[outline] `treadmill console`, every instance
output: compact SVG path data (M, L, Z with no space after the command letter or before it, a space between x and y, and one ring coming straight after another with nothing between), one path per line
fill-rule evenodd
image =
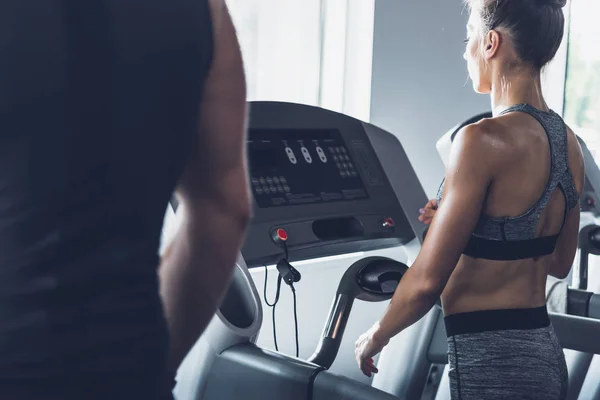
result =
M356 168L356 163L337 129L250 129L248 144L252 189L258 207L264 208L367 199L368 193L361 177Z
M402 147L396 137L373 126L341 114L310 106L276 102L251 102L250 107L250 122L247 143L251 186L254 202L253 218L242 252L249 268L275 263L287 254L289 261L295 261L403 245L418 236L418 210L426 201L426 197Z

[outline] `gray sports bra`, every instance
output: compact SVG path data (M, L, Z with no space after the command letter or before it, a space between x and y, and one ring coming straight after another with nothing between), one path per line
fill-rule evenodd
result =
M553 253L559 235L535 237L536 229L542 212L549 201L555 189L559 188L565 197L566 203L563 224L568 212L578 204L579 196L569 167L567 135L566 127L561 117L552 111L548 112L541 111L527 104L519 104L504 110L500 115L512 112L522 112L531 115L541 124L547 134L550 146L551 164L549 181L539 200L526 212L520 216L496 218L482 214L476 225L475 229L463 254L476 258L496 260L516 260L543 256ZM437 193L438 204L441 204L444 185L443 180Z

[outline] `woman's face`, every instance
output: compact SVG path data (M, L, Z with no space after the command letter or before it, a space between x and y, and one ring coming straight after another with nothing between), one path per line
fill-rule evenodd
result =
M484 45L481 41L485 40L483 29L484 29L479 12L476 7L473 6L467 27L467 43L464 57L467 62L467 66L470 78L472 80L474 90L478 93L487 94L491 92L491 81L489 67L485 60L483 52Z

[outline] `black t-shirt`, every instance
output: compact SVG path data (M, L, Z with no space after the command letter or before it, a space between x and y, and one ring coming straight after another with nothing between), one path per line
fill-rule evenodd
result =
M38 380L95 382L96 376L106 384L115 376L155 377L156 382L163 373L168 350L168 336L158 291L158 248L165 209L195 141L201 92L212 60L212 28L207 0L53 0L32 2L13 0L0 4L0 398L3 385Z

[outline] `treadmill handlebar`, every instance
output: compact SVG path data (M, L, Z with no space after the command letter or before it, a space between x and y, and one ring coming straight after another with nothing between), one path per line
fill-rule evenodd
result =
M336 298L333 303L329 314L328 319L316 349L312 356L307 361L323 367L329 369L337 356L341 342L352 307L355 298L342 294L337 294Z
M397 261L383 257L367 257L356 262L347 269L339 283L337 292L331 307L321 338L315 351L308 361L328 369L334 362L339 349L354 300L358 299L369 302L385 301L391 299L401 278L408 269L406 265Z
M600 226L592 224L584 227L580 232L579 235L578 245L580 249L579 270L579 277L578 275L579 282L578 289L585 290L587 289L588 282L589 254L600 255Z
M600 319L600 295L597 294L593 294L590 299L589 303L588 312L588 316L589 318Z
M584 250L591 254L600 255L600 226L594 224L585 226L580 232L579 235L579 247Z
M600 295L591 292L575 289L568 289L567 298L567 314L575 316L598 319L600 319Z
M589 305L591 297L593 293L582 290L576 289L568 289L567 298L567 314L577 316L584 317L588 317L589 313Z

